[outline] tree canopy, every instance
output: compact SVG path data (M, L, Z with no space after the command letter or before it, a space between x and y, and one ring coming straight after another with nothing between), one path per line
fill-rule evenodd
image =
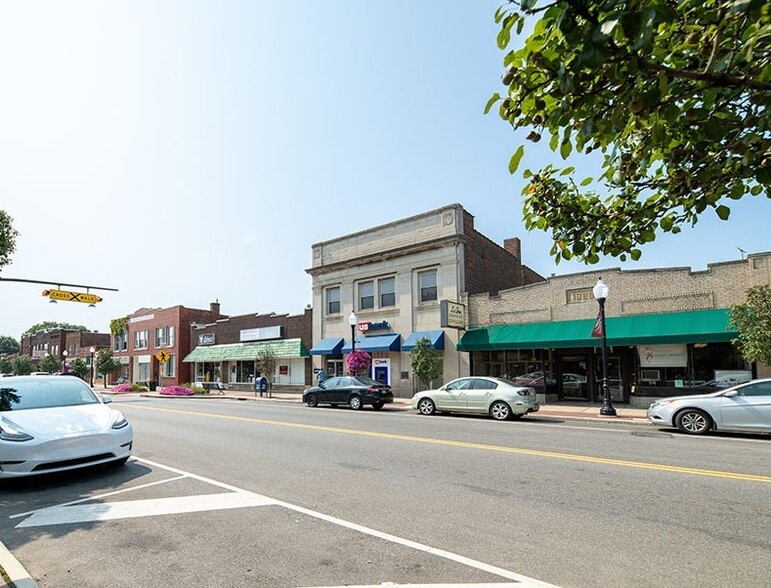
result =
M5 266L9 264L16 247L16 239L18 232L12 227L12 218L4 211L0 209L0 270Z
M737 330L738 336L734 343L746 361L763 363L771 366L771 288L767 285L759 285L748 288L744 303L731 306L729 310L731 321Z
M28 333L33 333L46 330L54 329L73 330L83 332L89 331L89 329L82 325L77 325L61 322L46 321L46 322L35 324L25 331Z
M18 341L14 338L9 336L0 336L0 354L15 354L19 353L20 349L20 345Z
M431 345L431 341L427 338L423 337L417 340L414 347L410 353L410 359L413 372L416 379L429 387L432 387L433 381L441 377L443 372L443 364L441 355Z
M523 211L526 228L551 231L554 261L574 258L595 264L604 255L636 260L641 257L641 246L656 239L657 232L679 233L683 226L696 224L701 214L710 210L723 220L730 218L729 202L749 195L771 197L771 123L768 112L771 99L771 10L766 0L604 0L521 0L503 5L494 14L500 26L497 43L505 53L503 82L508 93L492 95L486 107L487 113L498 103L498 114L515 129L531 129L527 139L537 143L545 134L550 148L565 159L577 153L601 155L601 177L574 179L576 171L572 166L526 170ZM513 34L521 35L527 18L536 19L522 47L508 50ZM509 170L515 174L526 149L520 145L510 159ZM605 196L593 191L602 185Z

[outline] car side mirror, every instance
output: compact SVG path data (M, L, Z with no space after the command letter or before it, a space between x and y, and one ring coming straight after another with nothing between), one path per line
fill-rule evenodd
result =
M104 396L104 395L101 397L104 404L108 404L112 402L112 398L108 396Z
M730 398L734 397L738 395L738 391L736 390L732 390L725 393L724 396Z

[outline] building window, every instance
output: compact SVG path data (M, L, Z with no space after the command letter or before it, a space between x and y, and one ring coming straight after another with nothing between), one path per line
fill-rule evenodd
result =
M149 330L143 330L135 332L135 341L134 348L135 350L142 349L147 349L149 345Z
M378 280L380 307L388 307L396 305L395 286L395 278L391 277Z
M424 302L437 301L437 274L436 270L431 270L418 273L419 281L419 301Z
M150 378L150 363L138 363L138 373L136 377L136 381L148 381Z
M155 347L158 348L166 346L174 346L174 326L167 326L165 327L160 327L155 329Z
M113 350L117 352L124 351L128 350L128 333L122 333L114 336L113 345Z
M326 304L327 314L331 315L340 313L340 287L334 287L332 288L326 288Z
M170 355L167 361L163 365L163 376L167 378L171 378L175 377L175 355Z
M374 282L369 281L367 282L362 282L358 284L359 302L359 309L361 310L374 309Z

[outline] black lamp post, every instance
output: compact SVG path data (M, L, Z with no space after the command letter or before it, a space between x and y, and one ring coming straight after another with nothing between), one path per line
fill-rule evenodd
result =
M90 384L93 389L94 383L94 368L95 370L94 361L95 347L91 346L89 350L90 351L91 363Z
M602 381L603 403L599 413L602 416L617 416L616 411L612 404L608 376L607 346L607 342L605 320L605 302L609 294L609 288L600 278L593 289L593 295L597 299L599 306L599 317L602 334L602 362L603 376Z
M354 312L352 311L348 318L348 321L351 328L351 335L352 339L351 346L351 353L355 352L355 330L358 320L358 319Z
M67 370L67 365L66 361L67 361L68 352L66 349L62 351L63 360L62 358L62 368L61 370L64 374Z

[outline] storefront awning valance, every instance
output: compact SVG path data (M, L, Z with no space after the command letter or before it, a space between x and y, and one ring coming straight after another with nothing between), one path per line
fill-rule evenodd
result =
M378 352L399 351L401 334L390 334L365 337L356 337L356 349L361 349L370 352ZM351 353L351 345L349 341L342 347L342 353Z
M737 337L737 332L731 327L727 309L711 309L694 311L613 317L606 317L606 335L608 345L636 345L651 344L728 342ZM601 345L601 339L591 337L592 328L595 322L593 318L583 320L530 323L471 328L460 339L458 349L462 351L544 348L593 347Z
M300 338L280 340L229 344L195 347L182 361L186 363L199 362L219 362L223 361L252 360L256 359L260 353L269 350L278 358L296 358L309 356L308 352Z
M331 355L340 354L344 342L343 338L329 338L321 340L310 349L310 355Z
M437 330L435 331L429 331L413 332L401 347L402 351L411 351L419 340L423 338L429 339L432 349L439 350L444 350L444 330Z

